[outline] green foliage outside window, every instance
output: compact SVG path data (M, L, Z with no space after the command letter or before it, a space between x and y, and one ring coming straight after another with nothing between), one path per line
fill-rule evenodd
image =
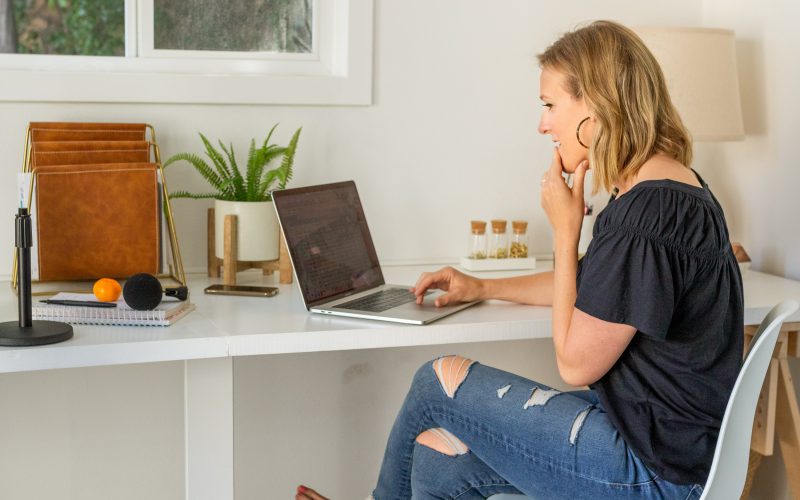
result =
M260 51L306 53L312 50L312 12L311 0L233 0L222 2L215 0L154 0L154 45L156 49L180 50L237 51L247 52Z
M232 0L221 2L217 0L153 0L154 14L154 45L156 49L221 51L307 53L313 51L312 28L312 0ZM115 56L125 56L125 0L0 0L0 19L0 52L33 54Z
M14 19L16 28L17 53L28 54L85 55L104 56L123 56L125 52L125 0L13 0Z

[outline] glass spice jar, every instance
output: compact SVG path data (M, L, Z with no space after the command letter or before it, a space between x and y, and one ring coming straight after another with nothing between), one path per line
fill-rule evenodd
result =
M525 221L512 221L512 233L509 251L509 258L528 258L528 241L526 232L528 223Z
M491 220L492 232L489 243L489 258L508 258L508 239L506 231L507 224L507 220Z
M473 220L471 223L471 232L469 240L468 255L470 259L485 259L487 256L487 249L486 222Z

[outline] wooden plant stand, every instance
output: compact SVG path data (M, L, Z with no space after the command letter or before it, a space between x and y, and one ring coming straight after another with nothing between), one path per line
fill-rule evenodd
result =
M261 269L264 275L272 275L275 271L279 271L279 283L284 284L292 283L292 266L286 245L282 234L280 234L279 247L279 258L275 260L259 261L237 261L235 257L237 253L237 215L226 215L224 220L224 258L216 258L215 247L215 221L214 208L209 208L207 224L208 230L208 276L213 277L220 277L220 266L222 270L223 284L230 285L236 285L236 273L248 269Z

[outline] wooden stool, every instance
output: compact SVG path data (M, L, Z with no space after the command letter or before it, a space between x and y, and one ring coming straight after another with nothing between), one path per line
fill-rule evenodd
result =
M275 260L259 261L237 261L235 257L237 253L237 215L226 215L224 225L224 258L216 258L215 247L215 225L214 208L208 208L208 276L213 277L220 277L219 269L221 265L222 271L223 283L227 285L236 285L236 273L248 269L261 269L264 275L272 275L275 270L279 271L279 283L284 284L292 283L292 267L287 248L281 232L279 242L279 258Z

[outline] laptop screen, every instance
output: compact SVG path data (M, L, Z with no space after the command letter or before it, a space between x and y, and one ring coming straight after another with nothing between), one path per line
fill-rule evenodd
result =
M354 181L276 191L272 193L273 198L299 284L307 306L312 306L378 286L383 285L384 280Z

